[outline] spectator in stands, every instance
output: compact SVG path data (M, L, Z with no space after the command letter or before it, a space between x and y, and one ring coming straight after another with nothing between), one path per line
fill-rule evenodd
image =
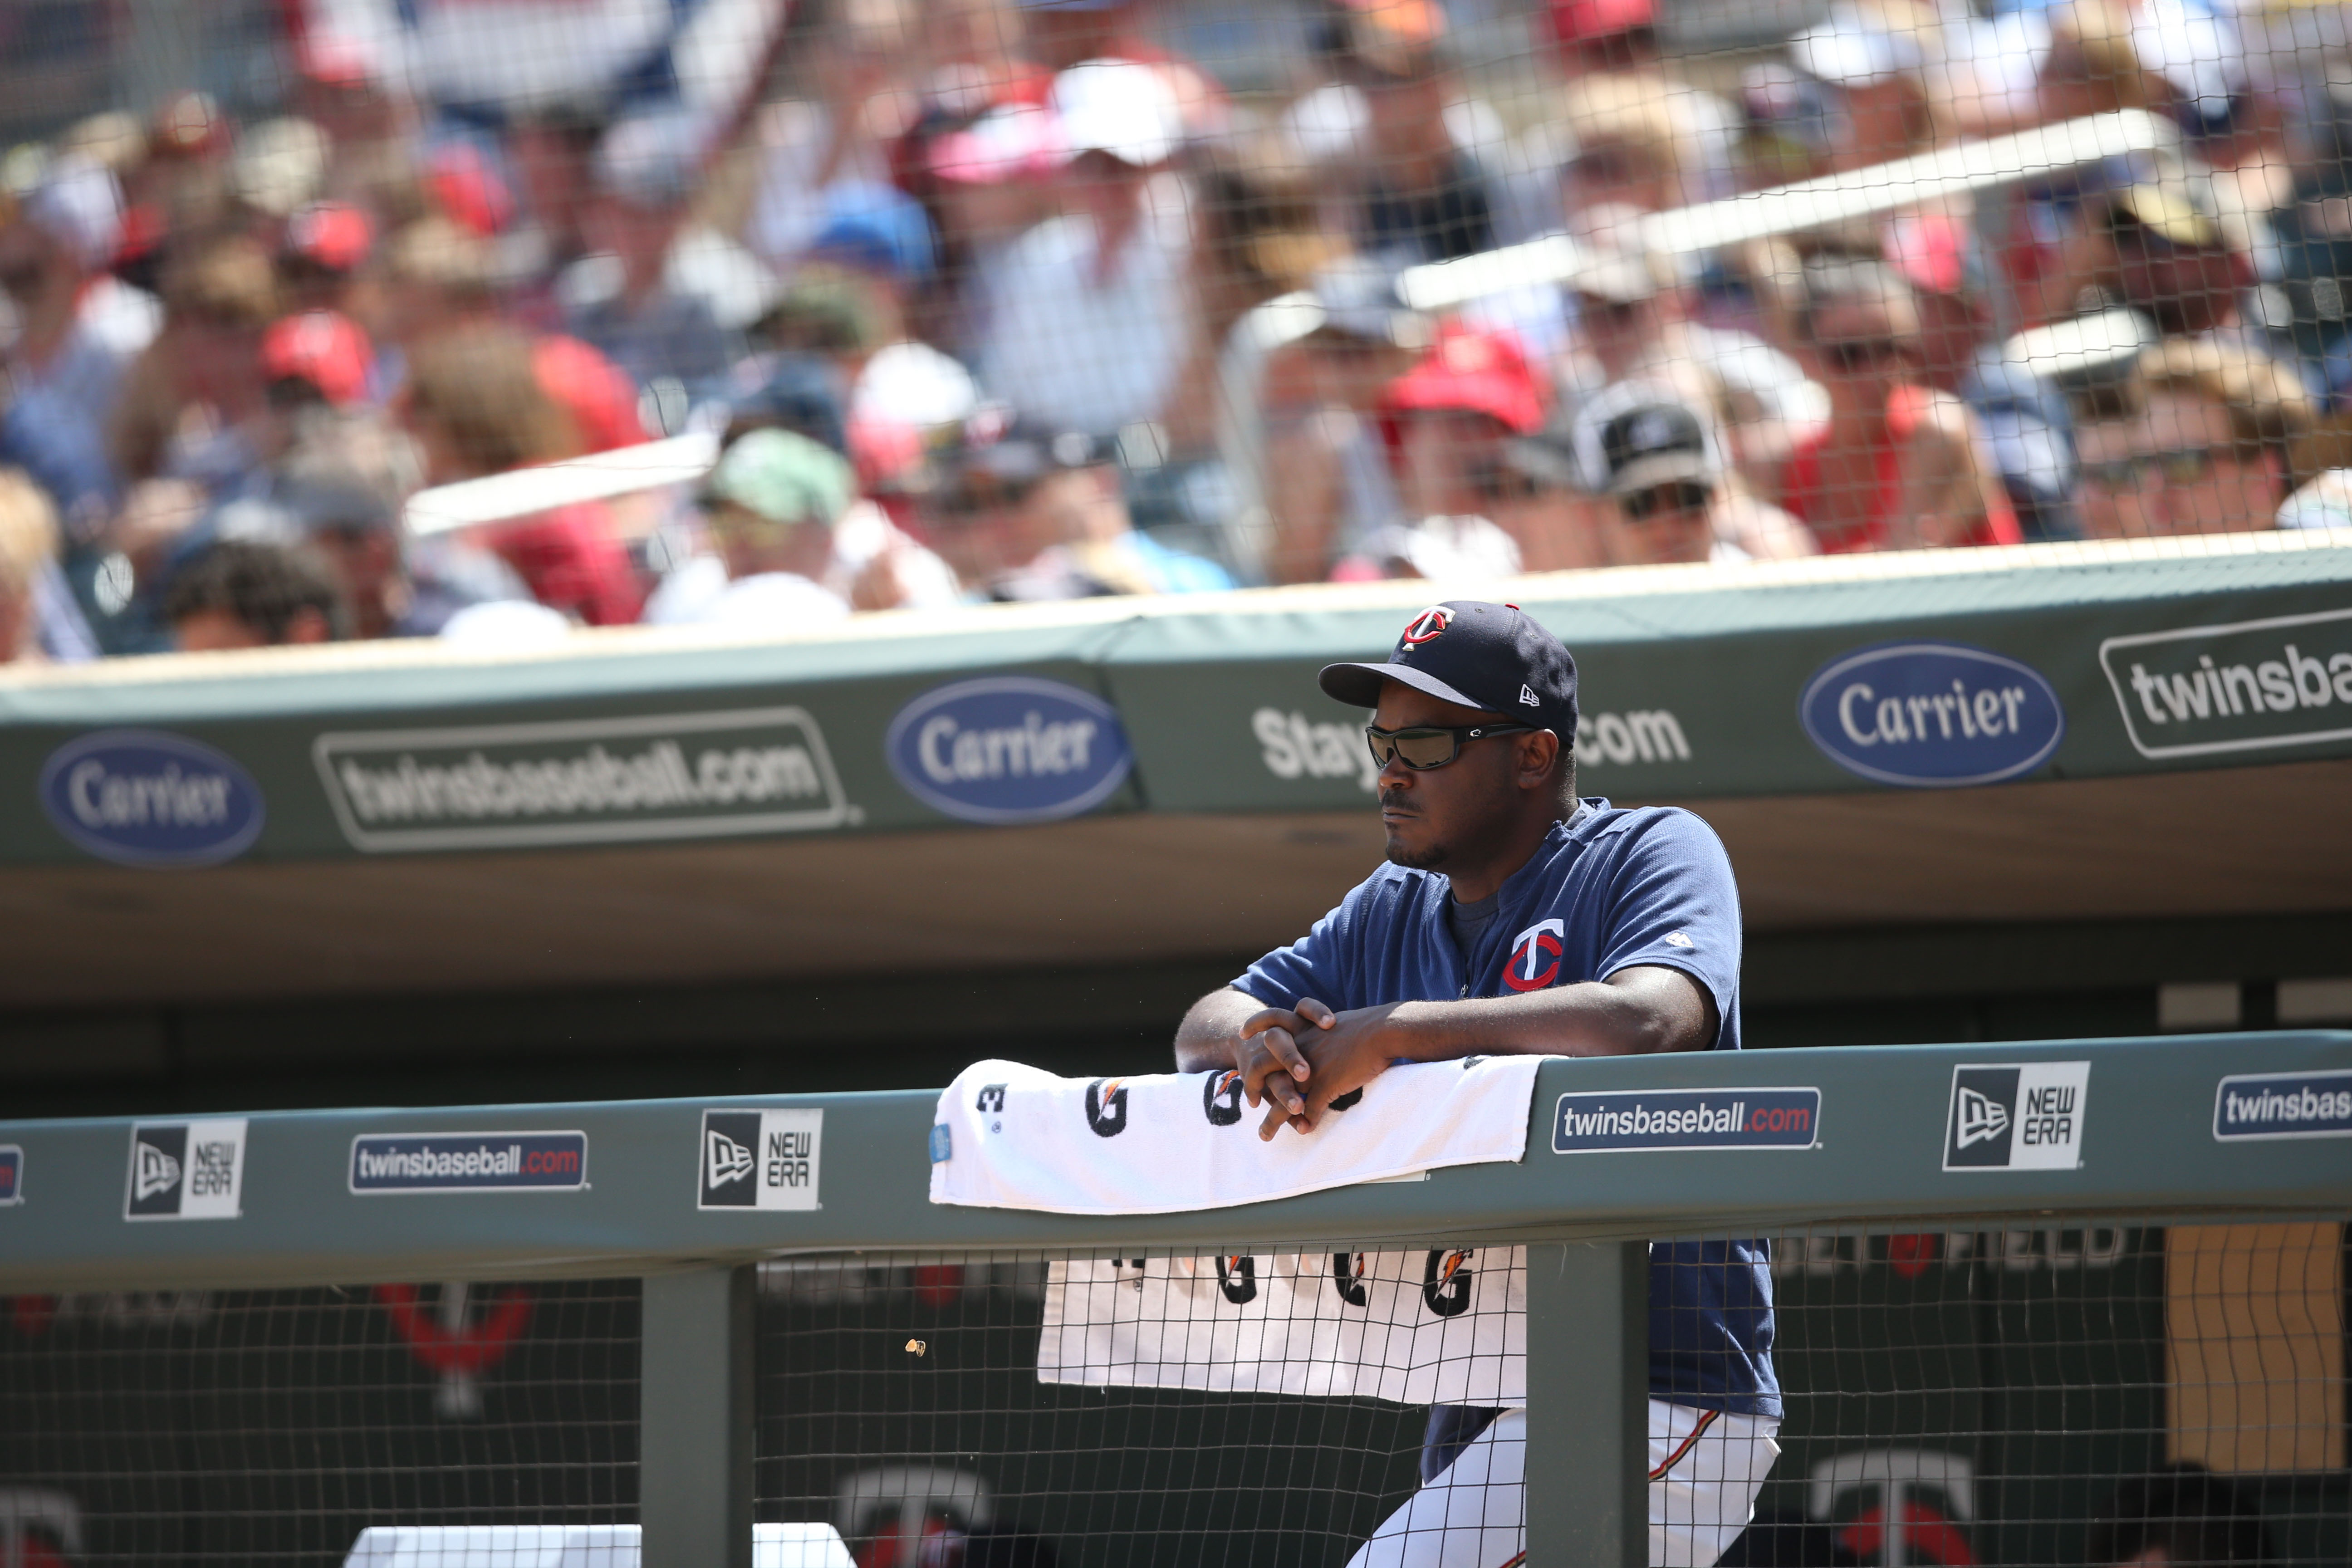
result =
M1264 549L1264 572L1272 583L1321 582L1349 548L1402 512L1376 414L1383 393L1413 364L1429 342L1430 323L1398 300L1390 269L1353 256L1325 268L1311 285L1317 323L1301 337L1269 353L1255 380L1255 400L1229 407L1234 426L1225 433L1229 467L1247 466L1259 481L1270 534Z
M510 328L485 326L431 338L414 356L402 415L421 448L428 481L439 485L561 460L579 451L579 437L565 410L541 387L529 336ZM539 602L589 625L627 624L635 620L644 596L635 572L604 506L590 503L561 506L521 521L499 523L486 531L484 543L521 574Z
M702 500L707 526L726 569L722 581L692 600L667 585L664 596L648 605L648 620L724 625L783 631L803 630L847 616L852 607L846 600L823 584L834 553L833 530L855 498L855 477L845 458L803 436L772 428L751 431L727 449L705 482Z
M399 230L389 246L389 266L379 310L377 335L403 359L441 334L499 324L504 319L497 281L497 259L489 241L450 218L436 216L418 219ZM550 332L531 336L533 367L542 391L565 408L585 452L600 452L644 441L637 386L604 355L577 338Z
M1500 147L1505 130L1491 110L1470 93L1447 56L1445 14L1436 0L1331 0L1325 7L1320 41L1334 81L1305 97L1285 115L1283 139L1310 163L1331 167L1345 189L1357 246L1395 265L1448 259L1495 247L1497 193L1480 156Z
M937 537L950 563L989 600L1037 601L1121 595L1217 591L1234 586L1225 571L1212 563L1171 548L1135 530L1123 496L1112 441L1082 430L1053 430L990 405L969 420L940 507Z
M1610 563L1622 565L1737 562L1750 558L1734 541L1733 489L1718 437L1705 412L1664 384L1630 383L1613 388L1579 411L1575 434L1580 467L1612 504L1606 514L1605 538Z
M320 202L297 210L288 220L278 262L289 305L299 310L332 310L348 314L358 307L354 299L359 279L374 248L374 223L364 210L345 203Z
M2191 1462L2179 1462L2119 1486L2091 1522L2087 1561L2098 1568L2261 1568L2271 1560L2261 1511L2241 1488Z
M604 135L595 154L593 194L583 208L583 233L593 252L572 266L559 285L567 305L569 332L595 348L644 388L664 380L675 382L688 396L716 391L746 348L740 333L722 326L706 297L674 287L667 270L698 175L701 132L696 121L681 112L623 120Z
M1591 490L1575 446L1576 408L1565 403L1555 405L1544 427L1534 436L1514 439L1505 447L1505 462L1512 479L1493 507L1492 519L1517 545L1523 569L1530 573L1601 567L1614 563L1608 535L1612 523L1611 500Z
M58 416L90 429L103 429L114 413L127 366L152 343L160 327L162 311L152 297L117 281L108 271L122 236L122 200L114 174L96 161L68 155L52 165L0 233L0 284L18 319L5 363L16 399L47 402Z
M1183 131L1176 98L1158 71L1133 61L1104 59L1072 67L1055 80L1052 100L1072 157L1062 176L1069 211L1027 231L989 267L982 280L984 335L976 351L978 379L989 393L1048 427L1107 435L1162 416L1193 340L1190 266L1193 237L1184 184L1168 167Z
M1679 206L1687 199L1686 173L1696 161L1696 132L1680 95L1664 78L1645 73L1610 73L1585 77L1571 84L1562 95L1561 121L1574 145L1559 170L1559 192L1570 231L1578 237L1619 248L1632 247L1635 237L1621 231L1641 216Z
M165 327L133 366L111 421L111 441L121 470L131 481L161 478L183 479L208 491L221 490L244 479L255 460L245 427L266 409L266 386L260 363L261 337L279 313L278 284L268 251L249 237L232 236L192 247L165 274Z
M45 492L21 471L0 468L0 662L17 662L47 657L42 637L43 596L61 590L57 576L60 536L55 510Z
M1918 320L1908 284L1882 263L1819 257L1807 264L1798 331L1832 398L1829 425L1797 446L1783 467L1779 504L1809 525L1822 549L1828 552L2018 542L2021 539L2012 508L1980 457L1972 420L1958 400L1922 384L1917 374Z
M2125 186L2081 207L2057 262L2042 284L2042 315L2062 319L2105 294L2151 316L2167 337L2225 331L2252 344L2259 336L2243 329L2240 310L2242 294L2257 281L2249 233L2242 215L2223 216L2215 204L2210 178L2201 170Z
M2315 405L2293 372L2266 355L2219 341L2171 340L2143 352L2126 380L2112 395L2086 394L2075 435L2081 458L2079 504L2085 531L2094 537L2109 538L2268 531L2295 482L2289 460L2290 443L2315 424Z
M1842 172L1930 151L1941 139L1939 96L1930 86L1930 73L1940 66L1941 30L1935 10L1914 0L1841 0L1824 19L1792 39L1790 55L1799 68L1838 89L1842 101L1832 167Z
M1545 416L1544 391L1518 342L1509 334L1445 323L1422 361L1386 389L1377 411L1403 507L1402 517L1375 532L1341 568L1342 576L1490 577L1515 574L1521 566L1517 547L1486 515L1512 486L1503 458L1507 441L1539 431Z
M297 545L257 539L221 539L179 568L163 597L163 613L179 647L188 651L213 651L325 642L341 637L346 616L333 577L322 560Z
M298 459L274 495L308 547L329 568L350 617L350 635L357 639L467 635L467 614L485 605L527 609L552 617L554 613L535 605L522 579L494 555L445 537L415 542L407 537L395 500L386 494L382 478L365 473L338 454L310 462Z

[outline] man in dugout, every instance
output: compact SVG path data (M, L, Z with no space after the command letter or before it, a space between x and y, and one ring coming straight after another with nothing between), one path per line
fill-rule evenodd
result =
M1396 1064L1513 1053L1571 1057L1738 1048L1741 929L1734 877L1724 847L1705 821L1680 808L1620 808L1576 795L1577 669L1568 649L1517 606L1457 599L1414 616L1384 664L1334 664L1319 675L1328 696L1376 712L1369 728L1389 860L1304 936L1192 1005L1174 1047L1180 1071L1239 1070L1265 1139L1315 1128L1338 1100ZM1710 1568L1746 1525L1772 1460L1783 1409L1770 1356L1774 1331L1768 1253L1760 1240L1654 1244L1650 1277L1649 1563L1661 1568ZM1419 1491L1352 1557L1350 1568L1502 1568L1525 1553L1525 1411L1438 1405L1429 1415Z

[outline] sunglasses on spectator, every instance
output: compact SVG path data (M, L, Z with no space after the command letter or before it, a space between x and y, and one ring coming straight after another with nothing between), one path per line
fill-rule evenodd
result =
M1463 745L1471 741L1490 736L1533 731L1537 726L1508 722L1466 727L1417 726L1390 731L1368 724L1364 731L1375 763L1383 768L1395 759L1412 771L1432 771L1450 764L1457 759Z
M1842 374L1850 374L1907 359L1911 352L1908 345L1893 339L1853 339L1824 342L1818 346L1824 364Z
M2160 453L2142 454L2100 462L2086 462L2080 466L2080 481L2105 490L2118 491L2141 489L2153 478L2171 485L2193 484L2207 477L2218 460L2241 457L2236 442L2224 442L2199 447Z
M1627 519L1637 523L1649 521L1654 518L1704 510L1709 504L1712 493L1706 487L1689 481L1681 481L1633 492L1620 498L1619 505Z

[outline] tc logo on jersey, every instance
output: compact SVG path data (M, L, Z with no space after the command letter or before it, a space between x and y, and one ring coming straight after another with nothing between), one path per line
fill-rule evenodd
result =
M1128 1118L1128 1091L1116 1079L1098 1080L1089 1086L1085 1095L1085 1110L1089 1126L1097 1135L1106 1138L1117 1136L1126 1129Z
M1445 630L1454 616L1454 611L1440 604L1424 609L1409 624L1402 634L1402 642L1404 647L1416 647L1433 640Z
M1564 921L1556 918L1538 922L1517 934L1503 974L1504 984L1510 989L1522 994L1551 985L1559 974L1564 939Z

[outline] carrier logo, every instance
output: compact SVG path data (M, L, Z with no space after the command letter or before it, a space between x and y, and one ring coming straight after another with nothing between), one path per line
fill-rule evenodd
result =
M1917 642L1884 645L1854 651L1826 665L1810 679L1800 697L1799 714L1806 734L1826 756L1852 773L1882 783L1915 787L1958 787L1992 784L2021 776L2046 763L2064 736L2064 712L2053 687L2038 671L2014 659L1965 644Z
M1126 1130L1128 1123L1129 1092L1116 1079L1097 1080L1087 1088L1085 1097L1085 1110L1089 1126L1097 1136L1108 1138L1116 1136Z
M1810 1087L1674 1091L1563 1093L1556 1107L1551 1147L1558 1153L1681 1149L1804 1149L1815 1146L1820 1131L1821 1090Z
M504 1191L583 1191L587 1187L588 1139L584 1131L453 1132L357 1136L353 1139L348 1184L354 1194Z
M2352 1071L2229 1076L2217 1084L2212 1136L2221 1142L2352 1136Z
M215 1119L166 1123L141 1123L132 1128L125 1194L126 1220L229 1219L240 1215L242 1168L247 1125L247 1119Z
M956 683L925 693L901 709L885 737L886 757L898 781L917 799L952 818L990 825L1048 821L1083 814L1109 798L1132 770L1132 754L1118 713L1097 695L1061 682L1025 677L998 677Z
M1514 992L1526 993L1549 986L1558 978L1560 969L1565 928L1563 921L1556 918L1541 921L1517 935L1502 977L1505 984Z
M11 1206L23 1202L23 1178L24 1152L21 1147L14 1145L0 1145L0 1206Z
M642 716L579 721L320 735L312 745L313 761L346 839L367 853L651 841L827 829L857 824L863 815L848 805L822 733L803 709L787 708Z
M123 865L163 868L216 864L237 857L257 840L265 821L261 789L237 763L213 748L178 735L142 730L112 730L82 736L54 752L43 769L38 792L43 809L57 830L79 847L98 858Z
M786 1110L708 1110L703 1112L698 1176L698 1208L705 1209L782 1210L808 1211L819 1208L823 1109Z
M1947 1171L2001 1169L2073 1169L2079 1165L2087 1099L2088 1062L2051 1062L2011 1065L1960 1065L1954 1068L1942 1168Z
M2098 653L2133 746L2145 758L2157 759L2301 746L2352 739L2352 609L2108 638Z

